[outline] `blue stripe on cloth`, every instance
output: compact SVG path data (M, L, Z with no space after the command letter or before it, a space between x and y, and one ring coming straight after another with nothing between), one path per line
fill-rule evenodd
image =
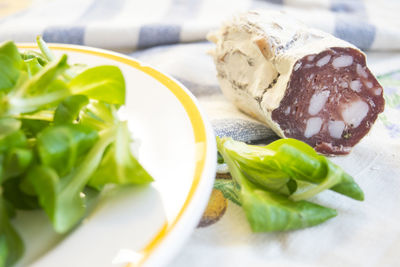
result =
M160 45L179 43L181 27L178 25L172 25L153 24L151 25L145 25L140 28L138 44L138 48L145 48L153 46Z
M332 3L330 8L331 10L331 11L339 13L358 13L364 11L360 9L360 5L359 2L350 2L352 1L344 2L340 1L336 1Z
M92 4L88 7L81 17L77 20L80 22L84 22L100 20L102 21L104 20L111 19L117 16L121 11L125 5L126 1L127 0L94 0Z
M334 35L339 38L343 39L353 44L359 48L365 50L369 49L372 45L374 41L376 32L376 28L372 25L368 23L363 20L354 19L347 16L341 16L339 15L336 20Z
M279 138L272 130L265 125L261 123L240 119L217 119L211 121L215 134L220 137L231 137L235 140L250 143L267 143L271 141L275 140Z
M43 39L47 42L64 43L71 44L75 44L82 45L84 42L84 37L85 31L84 27L80 26L74 26L70 27L66 26L52 26L54 27L50 27L46 28L43 34Z
M337 37L345 40L364 50L369 49L372 45L374 41L376 33L376 29L374 25L368 23L368 19L366 9L362 0L332 0L330 10L336 13L335 25L334 34Z
M263 0L252 0L249 9L266 9L277 10L281 10L284 3L284 1L282 0L267 0L269 1Z
M265 3L266 4L283 5L284 4L284 0L253 0L252 3L252 8L263 7L265 7Z

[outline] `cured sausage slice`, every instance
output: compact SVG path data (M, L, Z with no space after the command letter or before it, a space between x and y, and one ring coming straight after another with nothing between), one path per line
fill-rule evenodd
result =
M311 145L319 152L325 154L347 154L368 132L379 114L384 108L383 89L367 67L365 55L354 46L329 34L307 27L280 12L250 12L235 18L226 24L218 31L209 35L209 39L216 43L216 49L212 52L217 69L219 81L224 94L236 104L240 109L266 123L280 136L299 139Z
M363 54L352 48L345 48L333 47L318 54L305 57L297 61L298 66L292 73L285 94L280 103L279 107L272 111L272 120L279 124L285 136L295 138L306 142L314 147L317 151L327 154L346 154L367 133L377 117L378 113L383 111L384 103L381 87L366 66L365 58Z

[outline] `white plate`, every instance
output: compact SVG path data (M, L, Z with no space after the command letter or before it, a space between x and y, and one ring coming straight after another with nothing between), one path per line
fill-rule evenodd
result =
M73 231L65 236L60 236L52 232L50 224L43 212L20 212L16 221L17 228L25 241L26 249L25 255L18 265L23 266L57 267L68 266L160 266L165 264L175 255L196 226L207 203L215 174L216 160L216 147L213 132L193 96L179 83L165 74L123 55L98 49L76 46L54 44L50 46L56 55L68 54L70 63L84 63L91 66L108 64L120 67L126 80L127 90L127 101L124 113L135 138L138 142L138 159L153 176L156 181L149 186L141 187L130 187L108 192L102 196L99 202L84 221ZM20 45L20 49L33 49L34 45Z

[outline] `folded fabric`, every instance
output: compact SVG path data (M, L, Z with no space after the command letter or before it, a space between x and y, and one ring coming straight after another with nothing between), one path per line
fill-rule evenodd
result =
M298 0L294 1L272 0L171 0L167 1L149 0L112 0L36 0L37 4L24 9L23 2L27 5L32 1L8 1L0 15L9 15L0 19L0 41L11 39L20 42L31 42L37 34L43 35L45 41L63 43L78 44L124 51L128 51L160 45L201 41L205 39L207 32L218 27L221 22L238 12L243 12L250 9L280 9L314 27L324 30L350 42L362 49L369 50L400 50L400 21L397 14L400 9L400 2L388 0L375 1L363 0Z
M348 156L331 159L354 177L365 193L365 202L356 202L329 192L325 192L313 200L323 205L336 209L338 213L337 217L321 225L303 230L284 233L252 233L243 211L234 201L227 201L219 194L215 194L212 200L221 202L212 205L222 211L218 218L205 218L203 225L212 224L195 230L187 244L169 267L198 266L255 266L292 267L305 266L310 267L329 266L400 266L400 259L397 252L400 248L400 228L398 222L400 218L399 198L400 194L400 124L398 119L400 115L400 68L393 73L391 66L387 66L391 71L387 75L382 67L386 61L381 62L379 80L385 88L386 108L368 136L360 142ZM264 125L242 114L223 96L218 86L215 68L211 59L206 53L213 46L207 43L185 44L159 47L133 53L134 57L167 72L180 81L198 98L201 105L206 111L217 135L230 136L238 140L256 143L266 143L275 138L274 134ZM217 185L218 191L224 189ZM371 69L378 69L375 64Z

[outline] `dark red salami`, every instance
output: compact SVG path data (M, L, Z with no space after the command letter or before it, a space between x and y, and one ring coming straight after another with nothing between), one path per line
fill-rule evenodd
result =
M365 54L349 43L324 32L310 28L282 12L267 11L269 12L249 12L238 16L226 23L217 31L209 35L209 39L215 43L216 47L212 53L217 68L220 85L223 92L239 109L265 123L276 133L283 138L292 137L303 141L314 147L318 152L326 154L347 154L367 133L384 107L383 89L366 66Z
M278 108L272 112L272 119L279 124L286 137L292 137L303 141L314 147L319 152L326 154L347 154L355 144L359 142L361 138L365 136L376 119L378 114L383 111L384 107L383 89L366 66L365 55L355 49L336 47L317 54L304 57L296 62L285 94Z

